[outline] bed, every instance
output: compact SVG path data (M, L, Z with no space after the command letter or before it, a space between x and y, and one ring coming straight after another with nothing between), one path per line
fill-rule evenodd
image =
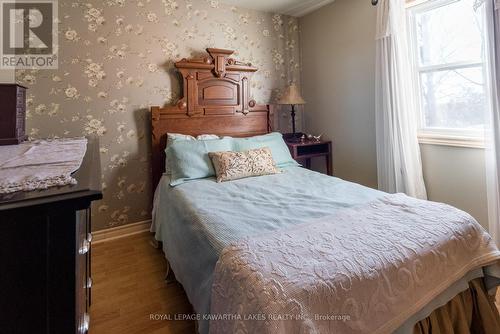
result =
M155 188L152 231L163 249L177 280L182 284L194 309L199 315L199 333L390 333L428 333L453 328L457 331L472 327L493 334L500 326L498 314L491 299L481 298L498 285L500 253L487 234L469 215L446 205L409 199L401 195L392 195L297 167L284 168L283 173L220 183L209 177L172 187L168 175L164 174L166 133L181 133L195 136L208 133L221 136L244 137L266 134L273 130L273 106L256 104L251 98L250 79L256 68L233 59L229 50L207 49L207 57L180 60L176 65L183 79L184 96L173 107L152 107L152 140L153 184ZM414 265L407 276L404 270L408 263ZM428 238L425 243L414 242L420 238ZM343 254L344 258L337 258L331 254ZM363 248L364 255L355 252Z

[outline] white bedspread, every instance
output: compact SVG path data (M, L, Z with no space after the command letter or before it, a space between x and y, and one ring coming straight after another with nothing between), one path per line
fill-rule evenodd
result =
M79 168L86 151L87 139L83 138L69 139L38 140L36 141L26 142L16 145L0 146L0 193L9 193L19 191L29 191L37 189L44 189L54 186L63 186L69 184L75 184L76 180L70 174Z
M366 205L339 210L335 215L263 236L247 238L225 247L215 269L212 296L211 313L218 319L210 322L210 333L287 333L391 333L437 296L473 269L499 264L500 254L491 238L469 214L445 204L423 201L398 194L390 195Z

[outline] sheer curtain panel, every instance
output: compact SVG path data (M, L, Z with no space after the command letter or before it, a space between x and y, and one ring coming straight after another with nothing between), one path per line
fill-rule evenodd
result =
M488 72L489 80L490 102L489 118L490 130L486 134L486 157L487 177L489 232L495 240L498 247L500 247L500 190L499 186L500 182L500 99L498 89L500 86L500 0L486 0L484 4L486 6L487 20Z
M423 199L427 198L426 190L423 178L419 146L417 136L417 113L414 88L412 84L412 75L408 49L408 39L406 23L405 2L400 0L380 0L377 10L376 45L376 118L378 185L381 190L392 193L401 192L411 196Z

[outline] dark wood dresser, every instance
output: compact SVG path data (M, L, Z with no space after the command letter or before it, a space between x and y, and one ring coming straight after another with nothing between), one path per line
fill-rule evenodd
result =
M78 183L72 186L56 187L38 191L13 193L0 195L0 334L54 334L87 333L89 322L88 310L91 302L91 265L90 261L91 229L91 217L90 206L92 201L102 198L100 187L100 159L97 139L89 138L87 150L80 169L73 174Z

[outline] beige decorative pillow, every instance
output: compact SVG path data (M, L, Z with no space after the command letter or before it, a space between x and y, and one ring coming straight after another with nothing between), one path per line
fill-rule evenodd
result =
M214 166L217 178L217 182L229 181L254 176L259 176L272 174L276 174L281 172L276 166L270 149L266 147L240 152L234 152L230 151L224 152L210 152L208 154Z

